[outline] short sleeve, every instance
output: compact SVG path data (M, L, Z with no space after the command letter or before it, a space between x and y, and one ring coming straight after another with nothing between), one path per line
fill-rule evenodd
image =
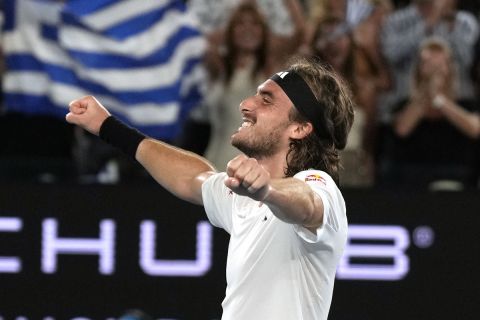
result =
M233 192L225 186L224 181L226 177L226 173L218 173L211 176L202 184L202 197L205 210L210 223L217 227L223 228L230 234L232 227L232 206Z
M330 238L335 237L337 233L338 235L346 233L347 225L345 202L341 193L332 178L325 172L317 170L308 170L297 173L294 177L308 184L312 189L322 200L324 208L324 215L322 225L318 227L315 234L301 225L294 225L294 229L301 238L307 242L311 243L328 242Z

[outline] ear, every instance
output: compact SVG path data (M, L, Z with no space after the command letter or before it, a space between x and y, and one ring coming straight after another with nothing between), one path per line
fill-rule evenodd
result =
M309 135L313 130L313 126L310 122L306 122L302 123L295 122L292 124L292 128L290 134L290 138L298 140L302 139Z

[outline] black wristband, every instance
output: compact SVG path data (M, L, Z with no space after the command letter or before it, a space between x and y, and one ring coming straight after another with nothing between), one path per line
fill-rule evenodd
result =
M133 128L128 126L113 116L109 116L101 125L99 133L99 137L106 142L111 145L118 148L126 154L130 156L135 160L136 151L141 141L147 137L137 130Z

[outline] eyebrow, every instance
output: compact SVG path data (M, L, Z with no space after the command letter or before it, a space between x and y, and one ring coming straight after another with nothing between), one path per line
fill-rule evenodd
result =
M272 92L268 90L259 88L258 90L257 88L257 93L261 95L265 95L271 98L272 100L274 97L274 96Z

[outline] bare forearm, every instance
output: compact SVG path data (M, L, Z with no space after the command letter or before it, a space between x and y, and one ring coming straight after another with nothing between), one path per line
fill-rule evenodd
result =
M278 218L288 223L299 224L309 227L315 228L321 224L323 220L323 204L321 198L315 194L311 188L303 182L294 178L289 178L285 179L276 179L271 181L270 188L267 196L263 201L272 211Z
M415 129L419 122L422 118L424 113L423 106L416 103L409 103L405 110L401 112L398 116L395 121L394 128L397 135L401 137L405 137L409 136L414 129Z
M298 47L304 42L304 40L306 29L305 17L304 16L301 5L298 0L285 0L284 3L289 12L291 20L293 24L294 29L291 35L282 35L274 33L270 39L270 44L271 48L270 52L275 55L274 62L281 61L285 58L285 55L291 54L297 51Z
M305 22L306 18L304 14L303 9L301 5L298 0L286 0L285 2L291 17L295 30L295 36L299 37L303 37L305 30L306 26Z
M137 130L126 125L111 115L101 103L92 96L87 96L73 101L69 105L69 113L65 116L68 122L79 126L93 134L98 135L106 142L118 148L130 157L135 157L153 177L157 181L165 188L178 197L196 204L202 204L201 187L203 182L206 178L214 173L214 169L207 160L193 153L179 149L162 142L147 138Z
M472 138L478 138L480 135L480 116L477 114L469 112L463 109L454 102L448 99L440 109L443 115L455 126L466 135Z
M201 185L205 179L215 171L212 165L205 159L191 152L186 151L153 139L144 139L138 147L136 154L136 158L157 182L176 196L187 201L198 204L202 204L201 193Z

